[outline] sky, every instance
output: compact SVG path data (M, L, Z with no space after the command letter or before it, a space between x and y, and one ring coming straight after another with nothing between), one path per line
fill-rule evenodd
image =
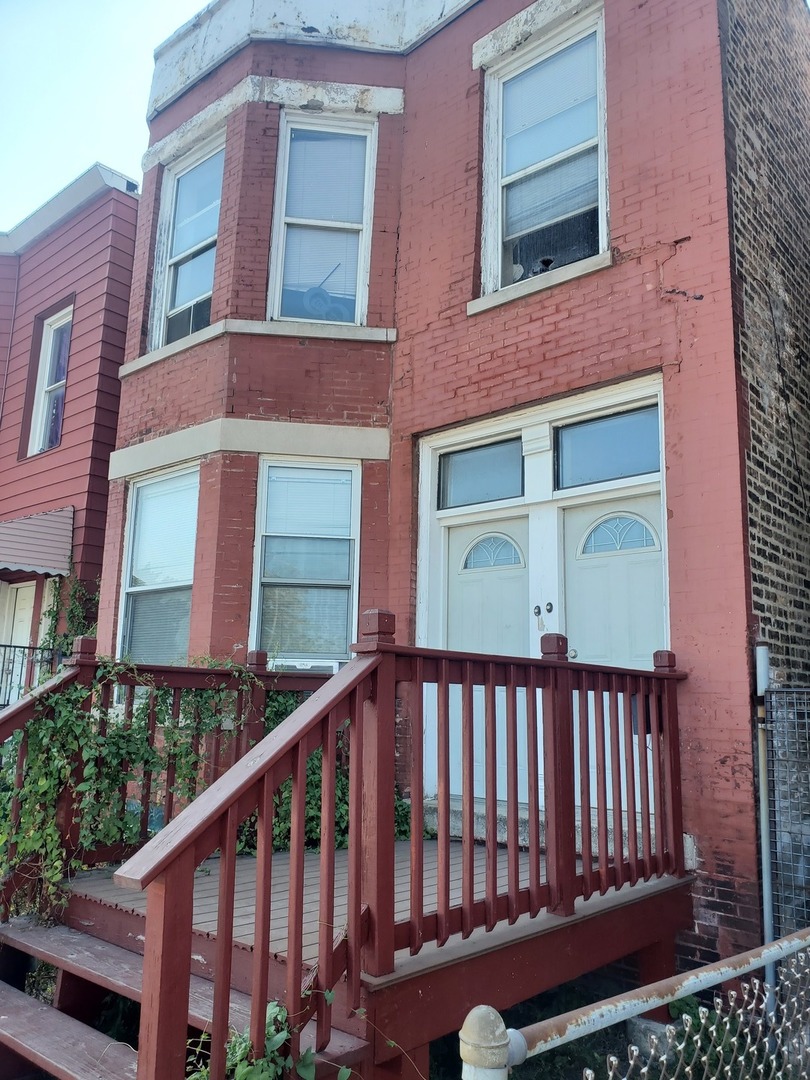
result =
M154 47L205 6L206 0L0 0L0 231L7 231L98 161L142 183L141 160L147 145L148 133L145 118L152 75Z

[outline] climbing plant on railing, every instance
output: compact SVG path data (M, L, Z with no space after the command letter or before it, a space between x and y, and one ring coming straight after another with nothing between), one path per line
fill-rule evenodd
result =
M162 825L162 806L170 789L175 806L187 803L204 785L207 737L224 730L225 738L237 738L243 715L236 705L240 690L244 699L255 682L255 674L237 665L229 665L230 688L215 686L182 691L179 709L173 707L171 689L158 688L127 664L101 663L90 686L74 683L42 698L34 718L3 745L0 773L0 878L16 873L16 906L50 918L65 900L63 883L97 848L136 845L141 839L143 789L149 790L149 825L152 832ZM135 685L132 709L124 709L119 686L123 674ZM22 782L15 785L23 740Z

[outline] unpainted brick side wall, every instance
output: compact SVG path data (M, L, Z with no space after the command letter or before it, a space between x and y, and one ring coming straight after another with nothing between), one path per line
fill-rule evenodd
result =
M737 319L736 346L748 438L744 446L748 506L752 604L759 636L770 646L774 677L782 685L808 685L810 678L810 319L810 11L803 0L721 0L734 274L734 300Z

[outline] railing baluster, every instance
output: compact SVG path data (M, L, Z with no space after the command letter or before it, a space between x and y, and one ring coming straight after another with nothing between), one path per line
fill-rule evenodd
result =
M639 767L638 773L639 777L643 872L643 880L649 880L653 873L650 809L649 774L647 755L648 751L648 737L650 714L649 706L650 694L650 680L641 677L638 681L638 700L637 748Z
M140 837L143 843L148 839L150 820L150 803L152 795L153 773L145 768L142 776L141 799ZM150 750L154 749L157 718L154 694L149 694L147 709L147 744ZM134 707L134 686L127 686L125 696L126 707L131 711Z
M331 1007L324 993L334 985L333 972L333 946L336 928L334 924L335 878L335 820L334 815L336 784L336 758L339 720L335 709L331 709L321 728L322 757L321 762L321 815L319 871L318 952L318 977L316 1010L317 1026L316 1049L321 1051L329 1042Z
M411 808L410 875L410 951L412 955L420 952L424 937L424 719L423 715L424 697L424 661L419 656L413 665L414 673L408 694L411 716L411 777L410 786Z
M462 773L462 935L466 940L474 928L475 880L475 841L474 742L473 681L472 664L466 660L462 667L461 703Z
M639 879L638 858L638 835L636 813L634 745L632 706L634 695L635 680L623 676L622 708L623 712L625 798L628 844L629 883L634 886ZM637 726L639 722L638 716L636 722Z
M508 872L507 897L508 921L511 926L519 916L520 865L518 799L517 703L516 674L516 665L510 664L507 669L506 686L506 744L507 766L507 868Z
M366 682L350 693L349 759L350 776L349 793L349 835L347 896L348 910L347 914L348 934L347 975L351 1008L356 1009L360 1007L361 994L360 989L362 936L361 887L361 863L363 848L362 829L363 777L363 725L362 704Z
M292 1029L291 1048L293 1056L297 1058L300 1043L299 1014L301 1010L303 929L305 822L306 814L306 780L307 758L305 745L299 742L293 749L289 869L289 892L286 961L287 968L286 991L286 1003Z
M174 808L175 798L174 787L176 776L176 768L174 754L167 755L166 778L165 821L170 822L174 815ZM181 691L178 687L172 690L171 718L174 726L178 725L181 707Z
M590 726L589 691L584 677L581 677L578 692L578 721L579 741L581 855L584 887L583 895L586 900L594 893L593 874L592 835L590 776Z
M210 1075L212 1080L224 1080L226 1069L226 1045L229 1035L231 976L233 949L237 831L239 822L236 805L231 805L221 825L217 918L216 955L211 1042Z
M610 679L610 691L609 702L612 794L613 850L614 883L617 889L622 885L625 879L621 764L620 728L618 710L618 677L614 674Z
M537 706L538 670L533 666L528 669L527 680L527 746L528 768L528 803L529 859L529 881L530 913L532 917L536 916L542 907L541 876L542 872L541 863L540 797L539 766L538 713Z
M497 739L495 677L494 665L487 662L484 666L485 736L485 772L486 824L485 828L486 850L485 924L487 931L491 931L497 923L498 873L497 820L498 815L497 794Z
M253 1047L258 1048L264 1046L268 990L270 927L272 908L272 861L273 855L274 791L273 772L262 775L259 785L257 804L257 838L253 963L252 973L250 1034Z
M600 895L605 895L610 885L609 858L607 786L608 761L606 742L606 726L604 700L607 687L606 680L601 676L597 676L594 695L595 717L596 768L597 798L597 841L598 845L599 887Z
M450 933L449 911L450 907L450 754L449 665L447 659L439 663L437 715L438 731L438 791L437 888L437 942L440 947L448 940Z
M661 759L663 750L661 703L660 695L661 691L660 683L652 682L649 698L652 755L655 855L655 871L658 877L666 872L666 842L664 796L662 777L662 763Z

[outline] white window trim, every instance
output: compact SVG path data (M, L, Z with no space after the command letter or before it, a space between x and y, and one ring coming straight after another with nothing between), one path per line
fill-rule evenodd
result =
M254 543L253 583L249 634L253 649L260 649L261 617L261 590L262 544L267 508L267 472L270 467L312 468L350 471L352 475L351 538L354 542L354 554L349 611L349 641L356 640L359 608L359 577L361 533L362 462L353 459L300 457L285 455L264 455L259 458L258 489ZM295 669L321 671L336 671L348 661L344 659L329 660L324 658L298 657L286 657L276 660L270 655L267 663L280 670Z
M130 588L127 583L130 575L133 549L135 518L135 510L138 490L171 478L187 475L197 475L199 499L199 466L196 462L193 466L162 471L131 481L128 486L127 494L123 555L121 565L116 643L116 655L122 657L125 635L128 597L132 594L154 592L182 587L193 587L194 579L193 565L191 578L187 581L177 581L165 586L154 586ZM199 500L198 502L198 518L195 524L195 550L199 523Z
M43 445L47 412L46 407L46 396L48 392L66 384L69 367L69 353L65 373L65 379L58 383L47 384L46 380L51 358L51 350L55 331L66 324L73 322L73 305L43 321L42 338L38 363L37 377L31 419L28 450L28 456L35 456L50 449L54 449L61 441L62 428L60 426L60 438L54 446L46 449ZM62 423L64 425L64 411Z
M605 255L609 250L609 214L607 180L607 133L605 95L605 54L603 13L600 8L568 21L563 28L548 36L539 44L520 50L488 69L485 84L484 122L483 215L481 254L481 297L513 290L515 298L576 276L577 266L584 274L600 268ZM560 50L595 32L597 39L597 72L599 199L599 250L596 255L551 271L559 276L543 285L533 283L544 281L545 274L522 282L501 286L501 244L502 226L501 183L501 129L502 89L505 81L541 62ZM470 314L484 308L477 306Z
M279 131L279 150L277 166L270 256L267 319L300 324L317 323L329 326L366 326L370 275L370 260L375 188L378 124L376 118L352 120L321 114L316 117L282 110ZM285 213L288 171L290 132L291 128L308 128L312 130L365 136L367 140L363 200L363 222L359 228L358 273L354 323L348 323L311 319L299 319L280 315L286 229ZM326 227L322 221L311 221L312 227Z
M512 519L541 503L555 511L547 514L542 535L530 536L530 544L556 560L558 572L562 573L561 511L567 507L610 500L619 495L638 495L660 493L662 508L666 508L665 427L663 389L660 377L653 374L627 383L610 386L423 438L419 451L417 564L415 640L420 647L444 647L445 639L441 636L446 625L447 565L447 528L480 520L497 529L497 521ZM566 489L554 489L554 429L565 425L653 405L658 405L661 472ZM524 496L437 511L439 459L443 453L487 444L512 437L523 437L524 467ZM667 606L665 625L669 627L667 538L665 529L661 541L663 556L665 595ZM562 580L558 580L555 588L543 587L542 594L560 611L562 596ZM545 458L542 468L530 468L529 458ZM537 583L531 580L530 594L541 595ZM538 572L536 559L531 573Z
M168 316L170 245L178 180L186 173L217 153L225 147L225 131L220 131L213 137L197 147L194 151L166 167L161 184L160 206L155 248L153 281L148 340L149 351L161 348L165 343L166 321ZM218 247L220 236L218 227L216 242Z

